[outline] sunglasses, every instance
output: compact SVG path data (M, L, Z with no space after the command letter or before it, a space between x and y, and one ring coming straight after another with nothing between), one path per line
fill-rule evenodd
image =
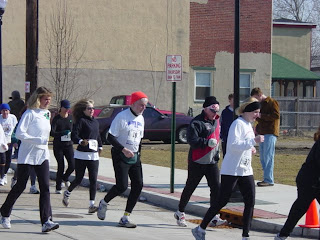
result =
M87 107L86 109L90 111L96 109L93 107Z

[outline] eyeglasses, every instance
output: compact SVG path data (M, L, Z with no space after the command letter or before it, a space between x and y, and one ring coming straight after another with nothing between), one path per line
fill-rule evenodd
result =
M96 109L93 107L87 107L86 109L90 111Z

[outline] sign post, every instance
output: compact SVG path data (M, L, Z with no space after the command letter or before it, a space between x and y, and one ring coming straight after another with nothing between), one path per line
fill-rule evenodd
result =
M166 80L171 82L173 83L172 88L172 111L171 132L171 167L170 188L170 192L174 194L174 180L175 158L175 154L176 124L176 81L181 81L182 79L182 56L180 55L167 55L166 58Z

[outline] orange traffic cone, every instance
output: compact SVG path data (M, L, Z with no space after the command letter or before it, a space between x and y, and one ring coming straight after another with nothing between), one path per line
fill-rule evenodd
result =
M299 225L300 227L309 228L320 228L319 221L319 219L318 212L316 204L316 200L314 199L311 203L307 211L306 216L305 225Z

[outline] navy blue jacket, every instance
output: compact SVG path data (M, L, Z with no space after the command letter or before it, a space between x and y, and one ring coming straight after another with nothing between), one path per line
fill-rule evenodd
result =
M228 105L222 112L220 120L221 122L221 127L220 138L221 138L223 142L227 142L228 132L231 125L234 119L233 118L233 110L232 112L229 108L230 105Z

